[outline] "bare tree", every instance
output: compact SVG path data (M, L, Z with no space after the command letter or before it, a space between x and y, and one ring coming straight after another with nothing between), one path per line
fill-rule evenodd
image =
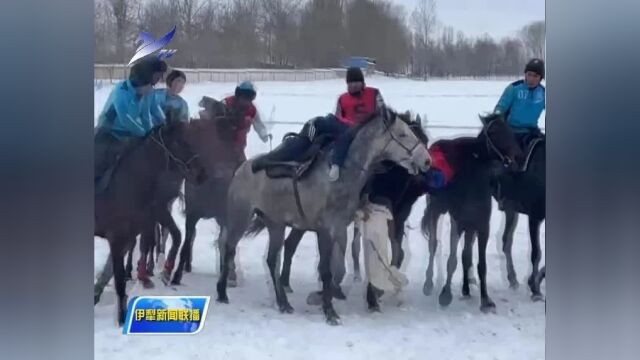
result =
M125 49L133 47L133 42L136 38L132 38L132 31L136 22L136 16L140 7L140 0L109 0L109 4L111 5L111 11L115 19L115 31L116 35L115 46L115 55L118 62L125 63L127 62Z
M532 23L525 26L520 32L520 36L528 52L527 56L528 55L532 57L544 58L546 53L545 48L546 39L545 41L546 32L545 21L537 21Z
M436 0L419 0L413 12L411 17L414 36L414 46L415 50L414 61L414 70L418 75L427 76L429 72L430 49L432 46L432 39L437 27Z
M295 51L298 29L298 22L301 0L261 0L262 20L262 41L265 48L265 56L266 62L272 66L290 66L293 59L292 55Z
M337 66L344 54L345 30L344 21L343 0L310 0L302 13L299 42L297 48L297 55L300 64L308 66L331 67Z

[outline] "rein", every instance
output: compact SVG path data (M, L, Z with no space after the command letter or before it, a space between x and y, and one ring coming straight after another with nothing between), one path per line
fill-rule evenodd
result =
M170 160L171 160L176 164L183 175L184 175L186 179L188 174L190 169L190 164L200 156L198 154L194 154L191 158L186 161L179 159L166 145L164 139L162 135L162 127L157 131L158 137L157 139L154 135L156 134L151 134L150 137L157 145L163 149L167 163L167 167Z

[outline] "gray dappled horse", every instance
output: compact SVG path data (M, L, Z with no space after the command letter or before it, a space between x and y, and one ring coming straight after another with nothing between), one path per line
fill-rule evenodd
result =
M298 184L298 199L290 178L271 179L264 171L253 172L252 167L255 158L244 162L237 170L229 188L227 207L227 230L222 238L224 251L220 253L221 274L217 283L218 301L228 303L227 282L231 262L235 255L238 242L244 235L252 220L262 222L269 232L269 247L267 260L280 312L292 313L293 309L289 303L279 275L275 273L277 257L283 245L286 227L317 232L320 258L319 269L323 285L322 297L324 313L328 324L339 325L339 317L333 307L332 298L330 259L334 244L344 252L347 239L347 227L353 220L360 203L360 194L375 165L385 160L393 161L414 174L429 169L430 159L426 148L413 133L406 122L399 120L397 114L390 110L386 109L359 127L351 146L340 179L336 182L330 182L327 173L329 158L327 152L322 153Z

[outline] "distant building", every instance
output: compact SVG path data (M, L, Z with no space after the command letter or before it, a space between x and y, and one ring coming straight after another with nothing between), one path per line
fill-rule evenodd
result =
M376 60L368 57L353 56L348 58L342 63L345 68L352 67L358 67L362 69L366 73L371 73L375 70Z

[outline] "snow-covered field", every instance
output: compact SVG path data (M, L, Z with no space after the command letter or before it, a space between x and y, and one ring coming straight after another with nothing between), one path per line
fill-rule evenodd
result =
M348 301L334 301L336 311L341 315L343 326L328 327L320 309L306 304L307 293L320 288L316 276L317 250L315 235L307 233L294 257L291 284L295 292L288 297L295 310L294 314L280 314L275 305L275 298L265 262L267 245L266 233L240 242L237 258L240 286L229 290L230 305L212 302L203 331L194 336L124 336L115 319L115 293L111 283L106 289L101 301L94 309L95 358L112 360L129 359L309 359L543 359L545 352L545 307L543 302L532 303L525 283L530 269L530 246L525 216L521 216L515 235L513 250L515 266L521 285L518 290L509 290L499 236L505 219L494 204L487 261L489 293L497 305L497 314L482 314L479 310L479 288L472 287L472 299L464 300L460 296L461 278L460 262L453 282L454 302L447 308L440 308L436 296L425 297L422 293L428 251L426 242L419 230L419 224L426 202L422 197L415 205L408 223L408 237L403 244L407 255L402 268L411 282L399 295L384 295L381 313L369 314L366 308L363 283L355 283L348 274L343 285L348 297ZM477 126L477 113L492 110L508 81L436 81L426 82L373 77L366 80L368 84L379 88L388 104L399 110L409 110L428 115L428 125ZM273 120L299 122L333 111L339 93L346 91L343 79L311 82L259 82L256 102L265 120L275 108ZM194 250L193 273L185 275L182 286L176 288L166 287L156 278L156 289L145 290L133 281L128 284L128 295L208 295L216 300L217 254L212 244L218 230L214 221L200 220ZM200 83L187 86L183 94L194 117L198 112L197 104L202 95L220 98L233 92L234 83ZM449 253L449 219L445 215L440 223L436 286L439 292L445 273L446 257ZM474 134L473 130L439 128L428 129L430 139ZM95 273L101 269L108 254L108 246L105 240L95 237ZM269 144L263 144L253 132L249 136L248 157L269 150ZM96 119L112 87L105 86L95 90ZM284 133L299 130L298 126L276 125L271 128L275 146ZM184 219L176 209L174 216L184 235ZM541 244L544 252L545 230L544 223L541 230Z

